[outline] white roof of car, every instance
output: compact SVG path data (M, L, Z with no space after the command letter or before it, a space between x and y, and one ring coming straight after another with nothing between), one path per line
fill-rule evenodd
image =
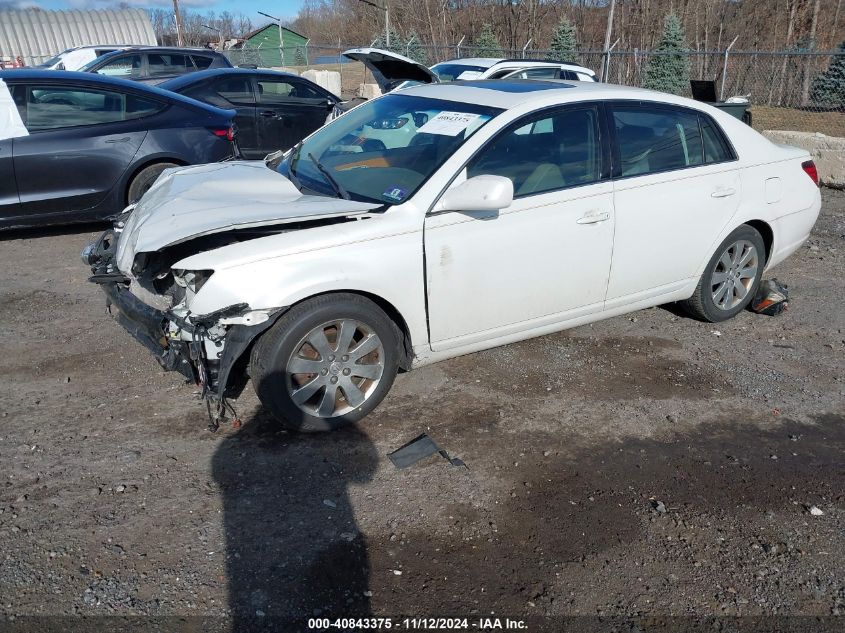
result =
M443 64L458 65L479 66L487 68L491 67L496 64L506 60L503 58L460 58L458 59L454 59L441 62Z
M547 102L562 103L590 100L613 99L641 99L695 107L701 109L703 104L686 98L650 90L604 83L557 80L507 80L473 80L415 86L401 90L402 95L441 99L458 102L473 103L507 110L526 104L534 103L541 104Z

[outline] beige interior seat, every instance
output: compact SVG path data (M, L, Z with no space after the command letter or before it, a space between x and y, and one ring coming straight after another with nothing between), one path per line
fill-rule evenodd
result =
M519 187L516 193L519 195L558 189L566 185L560 169L557 165L550 163L540 163Z

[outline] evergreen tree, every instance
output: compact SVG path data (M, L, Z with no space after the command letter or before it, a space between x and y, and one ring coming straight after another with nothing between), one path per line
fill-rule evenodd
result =
M423 64L428 64L428 54L415 30L411 30L408 35L408 38L405 44L405 50L403 54L417 62Z
M389 31L390 39L390 46L387 46L385 39L384 32L380 32L373 45L373 48L378 48L401 54L405 54L405 42L400 35L391 28Z
M827 70L815 78L812 84L811 95L813 101L817 103L833 105L842 107L845 103L845 41L839 46L839 54L833 57Z
M572 61L576 58L577 43L575 30L574 26L564 15L553 32L550 48L547 58L551 60Z
M474 41L474 54L479 57L500 57L502 54L501 46L489 23L484 23L478 36Z
M655 90L671 93L679 94L686 91L689 85L689 62L685 47L683 30L680 20L673 12L665 17L663 33L656 49L659 54L652 55L646 69L644 87Z

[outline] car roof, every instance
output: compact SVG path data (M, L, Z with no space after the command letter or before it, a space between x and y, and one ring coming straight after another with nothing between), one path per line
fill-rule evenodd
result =
M185 74L163 82L157 85L165 90L174 90L218 76L225 75L245 75L249 76L254 75L264 75L298 79L305 82L313 85L317 85L307 79L293 73L277 71L266 69L228 68L214 68Z
M195 108L199 108L221 114L229 111L150 85L128 80L97 74L68 71L25 69L0 70L0 79L7 83L18 83L46 82L71 86L78 85L105 89L112 88L144 94Z
M403 89L399 94L467 103L471 103L508 110L526 104L535 103L539 106L552 102L561 104L591 100L625 99L653 101L703 109L701 103L682 97L644 89L605 83L556 80L538 80L516 79L490 80L478 80L460 81L416 86Z
M483 58L460 58L447 60L438 64L462 65L483 66L481 67L489 68L505 59L503 58Z

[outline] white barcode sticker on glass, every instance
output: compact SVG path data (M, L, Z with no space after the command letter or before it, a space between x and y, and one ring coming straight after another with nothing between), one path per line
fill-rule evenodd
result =
M462 132L479 118L480 114L458 112L442 111L418 129L418 133L424 133L455 136Z

